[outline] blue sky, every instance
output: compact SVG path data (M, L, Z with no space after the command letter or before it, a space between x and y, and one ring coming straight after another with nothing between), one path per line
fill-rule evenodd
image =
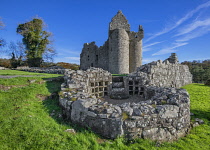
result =
M169 57L171 52L176 52L180 61L186 61L210 59L210 0L35 0L1 0L0 5L0 14L5 24L5 29L0 31L0 37L3 37L8 42L22 40L21 36L16 34L16 29L19 23L23 23L31 20L32 18L37 16L42 18L48 26L47 26L46 30L53 33L54 48L56 49L57 55L54 60L56 62L61 62L79 63L79 57L84 43L95 41L98 46L102 46L108 37L108 26L111 19L117 12L119 10L121 10L128 20L132 31L138 31L138 25L143 25L145 36L143 40L143 63L147 63L159 59L163 60ZM6 54L1 54L0 57L6 57Z

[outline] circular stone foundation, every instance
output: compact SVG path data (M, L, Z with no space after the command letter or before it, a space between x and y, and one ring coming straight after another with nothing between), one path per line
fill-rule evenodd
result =
M154 96L147 100L142 101L142 98L138 99L137 95L133 100L129 101L129 99L125 100L115 100L99 98L95 98L79 99L75 101L70 99L60 97L60 104L64 110L64 114L73 122L83 126L91 128L95 132L107 138L113 139L120 136L124 136L129 139L140 138L156 140L161 141L172 141L184 136L188 133L190 126L190 102L188 93L183 89L154 88L159 91ZM149 91L155 89L152 87L148 87L147 90Z
M114 139L118 137L123 136L129 139L141 138L162 141L172 141L184 136L189 132L190 126L190 101L189 96L186 90L182 89L145 86L143 88L143 95L141 95L139 91L135 96L135 91L126 99L121 100L117 99L111 99L109 95L109 87L112 82L112 75L106 71L99 69L92 69L85 71L69 71L65 73L65 83L61 85L62 90L60 93L59 103L63 110L65 116L74 123L90 128L95 132L106 138ZM114 87L116 88L120 88L122 87L117 87L119 84ZM131 84L135 85L136 81ZM132 81L130 78L128 83Z

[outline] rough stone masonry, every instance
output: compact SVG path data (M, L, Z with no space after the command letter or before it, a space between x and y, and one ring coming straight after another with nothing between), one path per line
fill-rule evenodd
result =
M187 66L179 64L175 53L173 53L169 58L164 61L158 61L143 65L134 72L125 77L112 77L111 73L100 68L90 68L85 71L81 70L66 70L64 76L64 82L61 87L59 102L63 110L64 115L73 122L80 125L91 128L95 132L103 136L104 137L113 139L122 136L124 136L129 139L140 138L162 141L172 141L184 136L189 132L190 126L190 100L187 91L183 89L179 89L181 86L192 83L192 77ZM107 99L108 97L120 102L115 104L110 103ZM134 98L135 96L136 100L131 102L127 101L122 103L123 99Z
M137 67L141 66L142 64L142 41L144 34L143 28L140 24L138 31L139 32L130 31L130 25L129 25L127 20L120 10L112 19L109 25L108 39L104 44L103 46L99 47L93 42L89 43L85 43L81 53L80 56L80 67L82 70L86 70L90 67L103 68L101 69L107 70L113 74L127 74L135 71Z

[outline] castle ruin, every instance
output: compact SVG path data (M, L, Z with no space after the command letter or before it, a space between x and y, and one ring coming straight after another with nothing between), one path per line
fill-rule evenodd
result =
M173 141L188 134L191 128L190 119L190 98L188 92L184 89L178 89L181 87L192 82L192 76L189 70L188 66L180 64L175 53L172 53L171 56L163 61L161 60L142 65L142 40L144 32L140 24L138 32L130 31L130 26L127 20L120 10L116 15L115 15L109 25L108 39L103 46L99 47L93 42L84 44L80 58L80 66L82 70L65 70L64 77L64 82L61 86L61 91L59 94L59 103L63 110L63 115L74 123L86 127L90 128L95 132L104 137L113 139L124 136L129 139L141 138L145 139L149 139L157 141ZM127 75L113 76L112 74L129 74Z
M85 70L91 67L101 68L108 71L113 74L128 74L135 71L137 67L141 66L142 64L142 40L144 36L144 32L142 27L140 24L139 27L138 32L130 31L130 25L129 25L127 20L120 10L114 17L113 16L111 23L110 21L109 28L108 39L103 46L99 47L93 42L89 43L85 43L81 53L80 56L80 66L82 70Z

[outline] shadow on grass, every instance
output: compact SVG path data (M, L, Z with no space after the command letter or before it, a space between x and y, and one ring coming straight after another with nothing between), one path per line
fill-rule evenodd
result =
M196 86L209 87L210 87L210 85L200 84L201 83L196 83Z
M209 125L210 125L210 110L206 111L197 110L193 109L191 109L191 112L195 114L190 118L193 120L196 118L202 119L203 120L207 120L207 122L204 122Z
M47 81L46 82L47 88L48 90L51 94L47 99L43 101L43 104L46 108L50 116L59 124L60 124L70 127L68 128L72 128L78 132L82 132L91 133L92 131L90 129L84 128L78 125L74 124L69 120L62 114L62 109L59 105L59 94L58 94L61 90L61 85L64 81L62 77L56 78L42 78Z

